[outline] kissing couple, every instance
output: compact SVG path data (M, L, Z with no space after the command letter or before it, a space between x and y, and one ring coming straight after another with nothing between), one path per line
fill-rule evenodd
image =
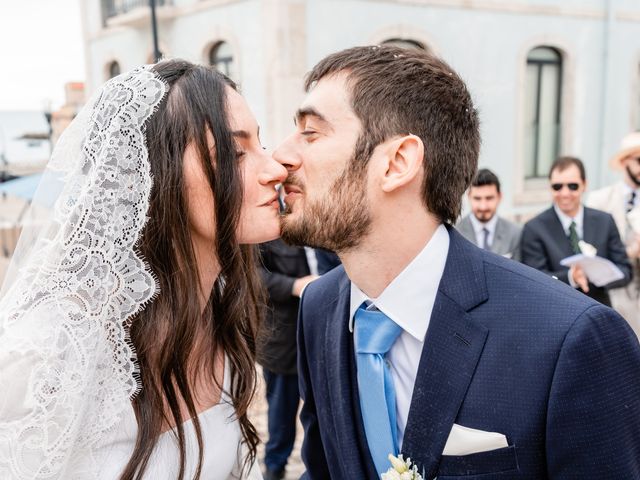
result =
M367 46L336 52L316 64L305 79L306 97L295 114L296 128L269 156L261 147L258 124L233 82L213 69L173 59L122 74L103 85L59 141L32 207L33 226L25 227L3 287L0 317L0 479L193 479L262 478L256 463L257 433L246 412L255 389L255 334L264 299L255 268L254 245L281 236L289 243L335 250L343 264L307 286L302 296L298 324L298 365L305 436L302 449L306 479L420 478L425 479L640 479L640 344L624 319L610 309L535 270L475 247L451 228L460 214L462 197L476 172L480 146L479 118L466 85L451 67L430 53L389 46ZM286 215L280 217L275 185L284 184ZM402 474L400 455L417 467Z

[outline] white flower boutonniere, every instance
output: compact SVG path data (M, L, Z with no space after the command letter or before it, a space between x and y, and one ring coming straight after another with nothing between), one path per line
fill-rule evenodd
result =
M388 457L393 467L381 475L381 480L423 480L423 476L418 473L417 465L413 464L410 458L404 460L401 454L397 457L390 454Z
M595 257L597 254L597 249L592 245L582 240L580 240L578 245L581 251L585 256L590 257Z

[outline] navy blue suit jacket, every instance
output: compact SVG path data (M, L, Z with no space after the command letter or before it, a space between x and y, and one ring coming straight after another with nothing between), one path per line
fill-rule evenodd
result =
M528 267L477 248L449 227L450 243L448 258L426 334L401 452L415 460L427 479L449 480L458 478L468 480L521 479L533 480L640 479L640 344L625 320L615 312L562 283ZM301 453L307 469L303 479L377 479L367 445L359 405L352 336L348 328L350 284L342 265L307 287L302 300L298 328L300 389L304 401L301 418L306 433ZM453 423L506 435L509 446L494 451L462 456L441 455Z

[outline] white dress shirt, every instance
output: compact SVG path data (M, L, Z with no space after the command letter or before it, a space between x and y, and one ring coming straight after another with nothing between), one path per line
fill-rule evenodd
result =
M313 248L304 246L305 254L310 272L311 275L319 275L317 257Z
M484 244L484 234L483 230L487 229L489 233L487 239L489 247L493 244L495 237L495 233L498 217L495 213L492 218L487 222L482 222L477 219L473 213L469 216L473 227L476 239L476 245L482 248Z
M578 212L574 218L570 217L561 211L559 207L554 204L554 208L555 212L560 220L564 231L568 237L570 233L569 231L571 223L575 221L576 227L576 231L578 235L579 239L583 240L584 230L584 209L581 204Z
M425 337L432 312L438 288L444 270L450 242L449 235L445 227L440 225L430 240L421 251L407 266L385 289L378 298L369 298L352 281L350 303L350 331L353 332L354 315L361 304L366 301L370 309L377 308L402 328L402 332L386 356L389 363L396 394L397 430L398 444L401 448L415 382Z

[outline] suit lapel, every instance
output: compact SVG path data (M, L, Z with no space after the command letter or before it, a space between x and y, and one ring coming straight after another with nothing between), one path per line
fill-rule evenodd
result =
M402 450L405 457L411 457L426 474L425 478L431 478L436 474L440 458L451 429L464 398L484 346L488 331L484 326L473 323L467 311L488 299L481 251L462 241L458 233L449 227L450 243L447 261L429 324L416 378Z
M553 207L551 207L547 212L550 231L555 243L562 253L562 258L570 256L574 254L570 241L564 229L560 220Z
M469 214L463 218L460 222L458 227L460 232L468 240L477 245L477 241L475 233L472 222L470 218Z
M338 451L342 452L341 465L346 478L377 478L375 468L369 452L360 410L354 349L352 333L348 329L350 304L350 282L346 274L340 279L339 296L326 317L334 320L326 322L327 328L325 335L325 350L329 356L326 361L327 387L330 391L331 407Z
M502 219L498 218L496 224L493 243L492 244L490 250L495 253L499 253L503 250L503 246L505 251L508 249L508 245L504 245L505 241L505 231L504 224Z
M623 242L624 242L627 236L628 230L630 227L626 215L626 206L629 200L628 196L625 196L624 184L623 182L619 182L612 187L610 205L607 205L603 210L610 212L614 218Z
M591 209L584 207L583 218L583 235L582 239L586 242L591 244L595 244L596 240L595 231Z

